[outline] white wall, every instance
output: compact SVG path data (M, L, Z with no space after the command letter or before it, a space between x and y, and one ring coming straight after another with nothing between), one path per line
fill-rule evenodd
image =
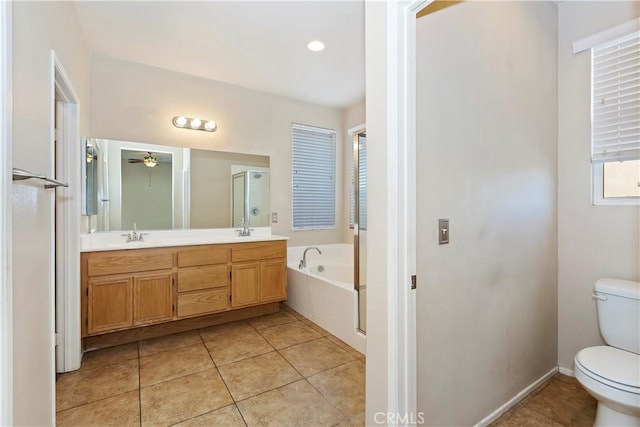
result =
M94 137L114 139L271 156L271 210L278 213L279 221L272 226L273 233L291 237L290 245L318 244L342 241L345 226L343 213L344 202L340 196L344 183L344 169L336 167L336 228L332 230L291 232L291 124L296 123L336 129L336 165L344 163L344 136L342 110L320 106L183 74L94 54L91 60L91 130ZM190 131L173 127L171 120L176 114L215 120L219 125L216 133Z
M418 410L425 413L426 425L474 425L556 367L557 355L557 209L556 198L557 102L557 10L553 2L465 2L417 19L417 260ZM438 218L450 219L450 244L438 245Z
M638 206L591 206L590 129L590 52L575 55L571 53L571 44L575 41L629 20L639 18L639 2L559 2L559 16L558 76L559 94L558 187L559 267L558 297L559 301L559 340L558 359L560 367L573 370L573 357L582 348L603 344L598 328L595 304L590 296L596 279L606 277L640 281L639 210Z
M53 425L55 421L53 338L53 268L52 264L53 224L53 190L45 190L41 182L25 181L13 184L13 280L14 302L14 425ZM53 176L53 158L51 128L53 121L50 110L51 100L50 49L54 49L66 71L80 100L81 135L89 134L86 112L88 107L88 53L72 2L13 2L14 104L13 166ZM81 154L81 146L78 140L77 153Z

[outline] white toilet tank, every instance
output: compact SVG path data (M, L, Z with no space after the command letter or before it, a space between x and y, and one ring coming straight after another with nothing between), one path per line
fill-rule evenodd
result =
M640 354L640 282L612 279L599 279L595 285L595 295L597 302L597 312L600 331L605 342L611 346L638 354Z

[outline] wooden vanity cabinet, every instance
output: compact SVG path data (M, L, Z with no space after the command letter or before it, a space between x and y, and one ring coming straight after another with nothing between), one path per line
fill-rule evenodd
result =
M215 313L229 309L229 255L230 247L226 245L207 245L203 246L181 248L177 248L177 274L178 278L177 293L177 318L183 318Z
M81 257L83 332L83 337L91 336L185 319L286 300L287 296L286 253L286 241L270 241L227 244L123 250L83 253Z
M142 273L133 275L133 325L138 326L172 320L174 312L173 295L173 271L166 271L158 273Z
M173 256L170 250L156 248L121 251L110 251L82 254L82 281L86 283L86 304L84 328L85 336L173 320L174 315L173 292Z
M232 307L242 307L255 304L286 300L287 291L286 286L286 241L277 241L275 242L264 242L240 245L232 248L231 303Z

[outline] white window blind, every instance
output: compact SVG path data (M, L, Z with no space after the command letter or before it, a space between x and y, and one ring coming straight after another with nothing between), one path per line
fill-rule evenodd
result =
M612 41L592 48L592 162L596 163L614 161L640 159L640 32L637 31Z
M366 136L359 134L358 136L359 150L358 157L359 155L359 175L358 184L360 205L359 216L359 230L366 230L367 226L367 218L366 214L367 210L367 149ZM355 193L354 184L355 180L354 175L354 165L353 146L349 144L350 185L350 204L349 219L350 227L354 228L355 204Z
M335 228L335 131L301 125L292 124L292 226L293 230Z

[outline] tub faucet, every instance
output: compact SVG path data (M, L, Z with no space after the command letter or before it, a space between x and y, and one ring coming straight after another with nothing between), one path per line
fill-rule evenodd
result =
M303 256L299 264L299 269L306 268L306 256L308 251L313 249L314 250L319 251L317 252L321 255L322 253L320 249L316 247L309 247L305 249L303 253Z

